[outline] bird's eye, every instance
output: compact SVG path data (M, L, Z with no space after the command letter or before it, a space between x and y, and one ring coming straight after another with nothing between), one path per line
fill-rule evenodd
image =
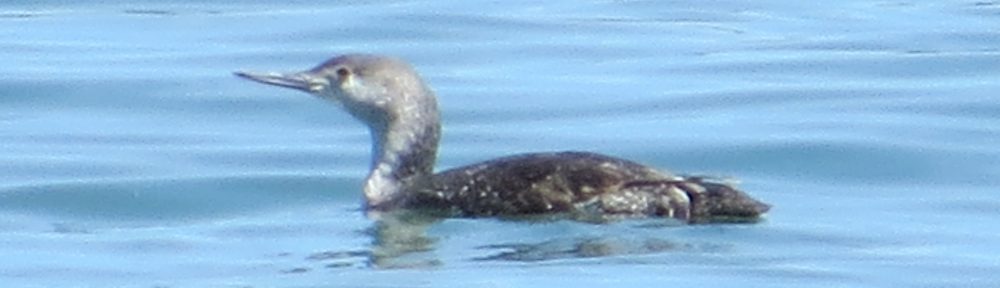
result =
M336 70L338 77L342 79L349 76L352 73L347 68L341 67Z

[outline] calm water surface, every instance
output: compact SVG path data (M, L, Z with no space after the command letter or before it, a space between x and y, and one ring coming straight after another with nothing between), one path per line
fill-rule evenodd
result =
M1000 1L839 1L820 4L786 1L550 1L546 2L386 1L268 3L264 1L177 1L137 4L124 1L8 1L0 6L0 287L554 287L662 286L913 287L983 287L1000 285L1000 236L996 225L1000 219L1000 93ZM775 207L759 224L678 226L659 220L638 220L599 225L543 219L453 219L433 221L412 215L366 215L360 209L360 184L367 170L369 139L363 127L334 106L295 92L253 84L231 76L235 69L298 71L345 51L383 53L409 59L438 93L445 123L439 166L446 168L518 152L582 149L620 156L681 172L738 178L745 190Z

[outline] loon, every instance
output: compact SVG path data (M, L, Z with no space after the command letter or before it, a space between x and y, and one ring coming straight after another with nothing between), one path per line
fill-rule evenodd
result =
M261 83L298 90L336 103L367 126L373 139L371 168L363 189L367 209L381 211L403 208L442 211L451 217L475 217L568 214L584 219L608 219L632 217L660 217L677 219L684 223L745 222L756 220L770 209L770 205L757 201L728 183L707 178L679 176L627 160L589 152L558 152L521 154L433 173L441 131L437 101L433 92L410 65L398 58L367 54L347 54L330 59L309 70L293 73L257 73L238 71L235 75Z

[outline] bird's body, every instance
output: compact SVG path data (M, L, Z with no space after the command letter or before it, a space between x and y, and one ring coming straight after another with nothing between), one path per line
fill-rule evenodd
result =
M435 209L456 216L531 215L550 213L568 213L587 218L598 216L652 216L676 218L688 222L755 219L767 211L769 206L753 199L730 185L691 177L682 177L619 158L587 152L534 153L510 156L435 173L433 169L440 137L440 122L435 95L409 65L398 59L374 55L352 54L334 58L308 71L290 74L257 74L238 72L239 76L267 84L297 89L339 103L355 117L368 125L374 139L372 168L364 187L367 208L383 210L401 208Z

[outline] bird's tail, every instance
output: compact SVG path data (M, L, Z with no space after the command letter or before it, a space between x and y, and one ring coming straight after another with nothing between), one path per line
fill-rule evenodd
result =
M737 188L733 182L713 178L698 176L684 176L676 185L687 194L690 203L689 214L689 222L696 223L721 222L754 222L770 210L771 206L753 198Z

